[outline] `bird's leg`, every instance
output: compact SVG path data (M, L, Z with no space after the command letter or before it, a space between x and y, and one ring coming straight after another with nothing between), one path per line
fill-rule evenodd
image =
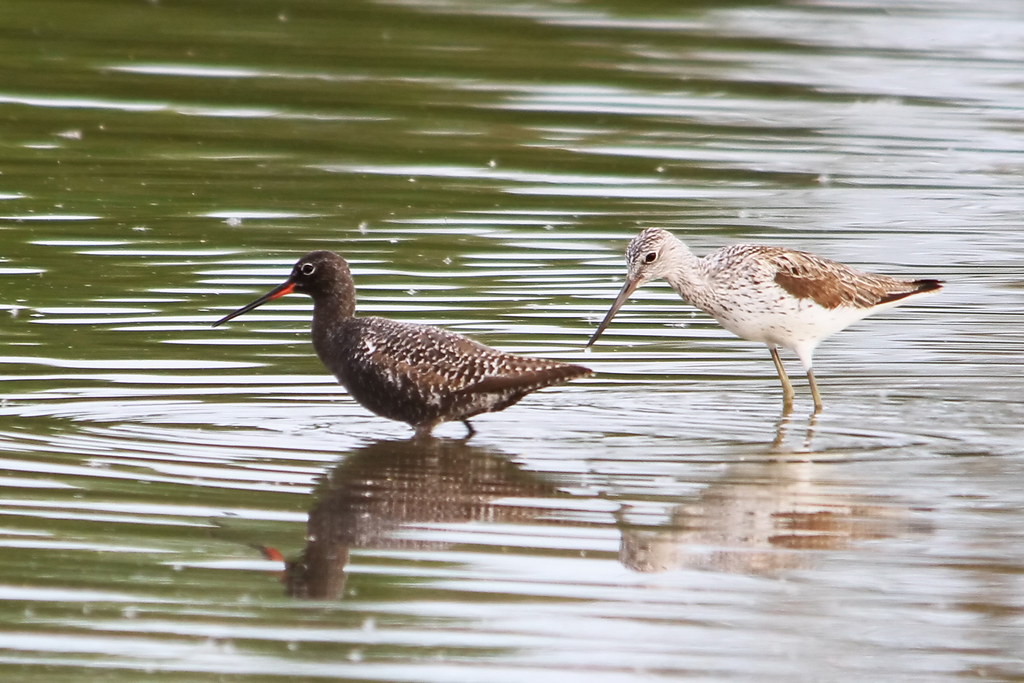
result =
M793 401L795 393L781 360L777 347L774 345L769 345L770 352L778 374L783 390L783 414L787 415L792 412L793 406Z
M463 438L467 440L472 437L476 432L475 428L472 425L468 419L463 419L462 421L465 426L467 430L467 435Z
M814 415L819 414L823 409L823 405L817 386L813 371L812 369L808 368L807 373L808 382L813 396L815 406Z

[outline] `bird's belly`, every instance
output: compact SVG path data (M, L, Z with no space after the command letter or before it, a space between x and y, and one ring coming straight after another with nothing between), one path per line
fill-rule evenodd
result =
M792 348L810 342L817 342L841 330L870 313L870 309L845 306L826 308L809 299L797 299L789 297L783 299L735 301L726 306L718 305L709 306L706 310L727 330L744 339Z

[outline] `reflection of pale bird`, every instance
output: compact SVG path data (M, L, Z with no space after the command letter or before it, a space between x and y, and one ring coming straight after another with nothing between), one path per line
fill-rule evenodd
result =
M215 322L214 327L272 300L293 292L309 294L314 300L312 331L314 348L324 365L331 370L356 401L379 416L409 423L419 435L428 435L440 422L462 420L471 435L474 431L467 419L482 413L504 410L538 389L592 374L590 369L557 361L531 358L505 353L437 327L399 322L381 317L355 317L356 288L346 260L330 251L314 251L301 258L293 267L290 277L281 285L256 300Z
M903 280L883 275L870 274L810 253L778 247L753 245L731 245L699 258L668 231L650 227L632 239L626 251L628 274L625 284L588 344L592 345L635 290L645 282L664 278L682 298L714 317L725 328L739 337L767 344L784 390L784 410L791 411L794 392L778 353L778 345L795 351L808 377L817 413L823 409L812 368L813 351L822 340L873 313L904 303L908 298L942 289L942 281L933 279Z
M812 565L817 556L812 551L850 549L862 541L931 532L931 527L916 519L904 506L875 497L848 495L813 478L820 469L819 463L770 461L732 466L726 474L696 495L681 502L668 512L668 522L653 526L630 522L642 518L626 506L615 515L621 537L619 560L634 571L653 573L685 568L768 576Z

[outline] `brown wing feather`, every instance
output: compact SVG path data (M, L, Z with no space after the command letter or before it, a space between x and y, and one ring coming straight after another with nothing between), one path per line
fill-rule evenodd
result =
M916 294L941 288L941 282L937 280L903 280L884 275L867 273L838 262L806 252L779 248L766 248L761 258L767 258L776 269L774 282L794 297L811 299L825 308L833 309L842 306L868 308Z

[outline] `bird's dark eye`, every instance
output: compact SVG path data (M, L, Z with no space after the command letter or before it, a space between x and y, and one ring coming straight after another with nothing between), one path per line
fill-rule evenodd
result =
M315 272L316 268L315 264L309 263L305 263L300 266L300 270L301 274L306 275L311 275Z
M651 263L656 260L658 255L657 252L650 252L645 255L644 260L645 263Z

